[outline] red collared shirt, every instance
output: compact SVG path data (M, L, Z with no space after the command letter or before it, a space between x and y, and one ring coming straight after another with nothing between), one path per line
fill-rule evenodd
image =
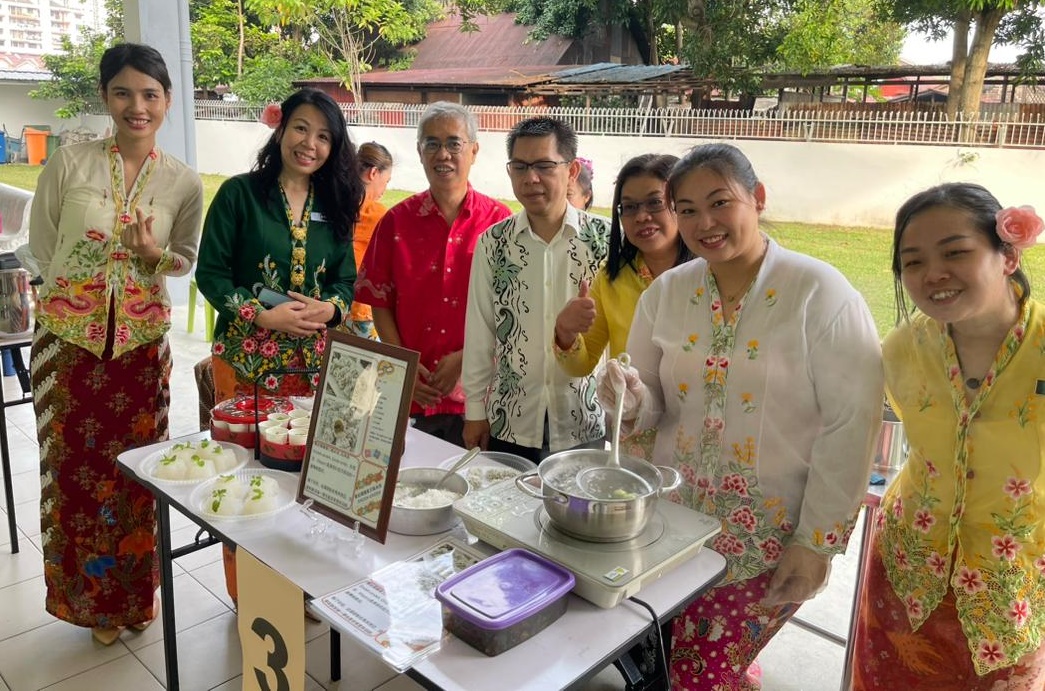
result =
M476 240L488 227L512 215L510 209L500 202L476 191L470 186L457 217L449 226L428 190L406 199L390 209L378 224L364 257L355 288L355 300L375 307L393 310L402 346L421 352L420 364L432 371L443 356L463 349L465 320L470 271ZM464 414L464 395L459 385L436 406L425 409L413 403L410 414Z

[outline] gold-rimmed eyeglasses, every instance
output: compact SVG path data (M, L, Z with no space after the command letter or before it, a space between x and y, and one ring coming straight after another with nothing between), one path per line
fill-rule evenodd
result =
M449 154L454 155L461 153L464 149L466 145L472 143L468 140L454 138L450 138L444 141L441 141L435 138L427 138L418 143L420 148L426 155L436 155L441 149L445 149Z
M531 169L541 176L550 175L559 165L569 165L572 161L559 160L561 161L547 160L540 160L532 162L526 162L514 159L507 162L506 167L509 174L522 174Z
M662 198L652 198L641 202L627 202L619 204L617 207L618 214L622 217L629 217L637 215L640 211L640 209L651 215L662 212L668 208L666 200Z

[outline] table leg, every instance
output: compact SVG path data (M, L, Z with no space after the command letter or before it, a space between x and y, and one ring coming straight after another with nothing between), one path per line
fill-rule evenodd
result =
M850 623L846 642L843 672L840 691L849 691L852 683L853 646L858 620L859 597L862 590L865 576L865 564L872 537L876 507L864 505L864 521L854 593L850 617Z
M330 672L332 681L339 681L341 678L341 636L339 631L331 627L330 632Z
M161 606L163 618L162 624L164 644L166 679L166 688L170 691L178 691L179 688L174 593L172 553L170 531L169 502L158 493L156 501L156 513L159 545Z
M4 490L12 554L17 554L19 550L12 477L8 437L6 411L6 402L4 398L2 382L0 382L0 462L2 466Z

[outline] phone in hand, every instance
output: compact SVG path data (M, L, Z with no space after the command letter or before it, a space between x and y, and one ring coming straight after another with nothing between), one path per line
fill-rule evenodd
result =
M256 298L269 309L283 303L293 301L293 299L287 295L262 286Z

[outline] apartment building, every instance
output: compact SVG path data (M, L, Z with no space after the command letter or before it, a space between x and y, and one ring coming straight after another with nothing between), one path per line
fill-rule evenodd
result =
M11 57L38 56L59 52L62 37L76 38L82 26L98 27L104 20L104 8L102 0L0 0L0 61L11 63L16 62Z

